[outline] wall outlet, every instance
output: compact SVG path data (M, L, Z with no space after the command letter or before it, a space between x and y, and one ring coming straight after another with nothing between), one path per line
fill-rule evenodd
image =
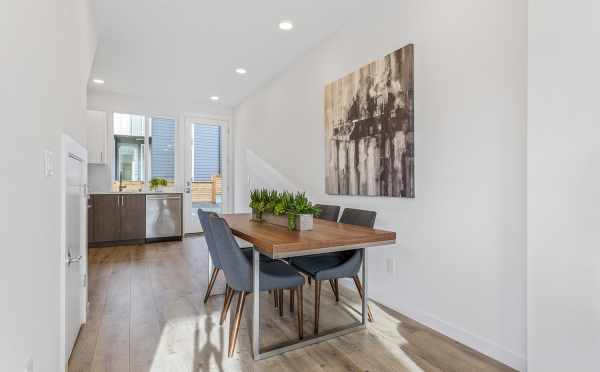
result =
M386 261L386 271L388 274L392 274L395 273L395 259L393 258L387 258Z

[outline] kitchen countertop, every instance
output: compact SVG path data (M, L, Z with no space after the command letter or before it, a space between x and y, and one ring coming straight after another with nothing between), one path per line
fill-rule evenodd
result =
M178 194L184 194L181 192L173 191L157 192L153 191L150 191L146 192L89 192L89 195L147 195Z

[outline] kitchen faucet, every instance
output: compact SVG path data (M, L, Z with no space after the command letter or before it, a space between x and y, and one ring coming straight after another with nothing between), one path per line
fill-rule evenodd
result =
M126 187L127 186L123 186L122 181L122 171L120 171L119 176L119 192L122 192Z

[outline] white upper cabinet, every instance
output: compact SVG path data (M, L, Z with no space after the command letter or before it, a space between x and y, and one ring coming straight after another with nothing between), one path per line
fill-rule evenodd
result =
M106 144L107 140L107 121L106 112L100 111L94 111L88 110L86 113L87 139L88 163L93 164L107 164L107 148Z

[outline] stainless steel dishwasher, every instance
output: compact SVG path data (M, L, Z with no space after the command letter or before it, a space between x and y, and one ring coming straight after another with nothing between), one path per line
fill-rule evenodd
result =
M148 194L146 197L146 238L151 239L175 237L182 237L182 194Z

